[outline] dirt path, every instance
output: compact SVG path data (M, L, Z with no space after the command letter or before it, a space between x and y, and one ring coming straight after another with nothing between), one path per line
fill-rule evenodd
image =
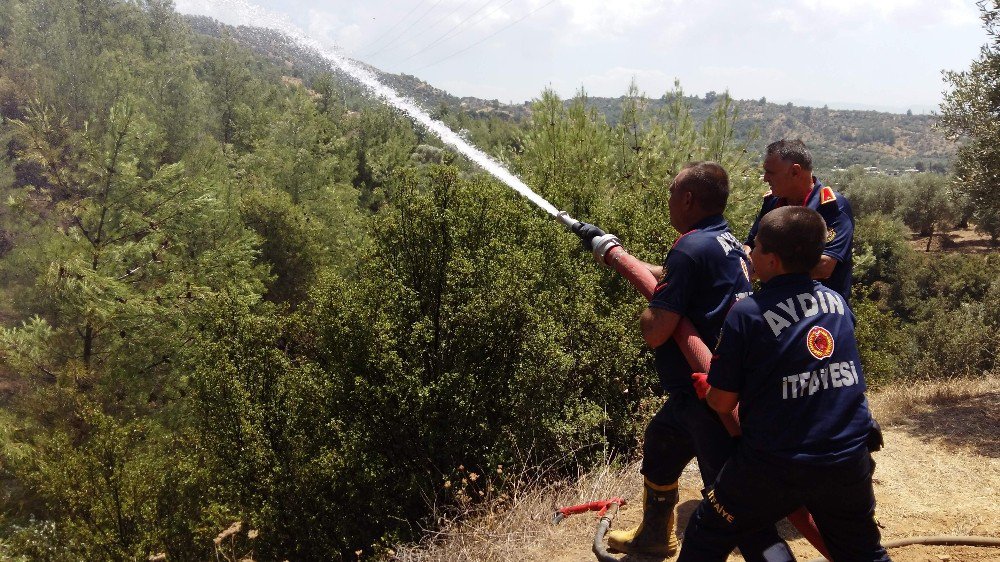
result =
M922 535L978 535L1000 537L1000 380L992 379L913 385L874 394L871 406L885 427L886 449L876 454L875 490L878 503L877 513L885 541ZM597 522L592 514L574 515L555 527L549 521L556 507L620 495L632 502L621 510L612 529L630 528L641 518L638 464L621 469L610 468L587 475L574 484L525 494L513 510L492 512L442 535L444 540L431 548L401 553L400 560L420 562L435 560L523 560L533 562L594 562L590 548ZM932 546L914 546L890 550L895 562L1000 562L1000 548ZM693 462L682 476L678 524L682 530L700 499L701 482ZM785 522L778 526L799 560L810 560L819 554ZM624 557L622 562L650 562L662 560L657 558ZM742 560L737 553L730 560Z

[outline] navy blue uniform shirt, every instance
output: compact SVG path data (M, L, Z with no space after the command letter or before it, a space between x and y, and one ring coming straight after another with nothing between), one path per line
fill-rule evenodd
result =
M728 224L722 215L713 215L697 223L693 229L676 240L664 261L665 276L655 289L648 307L671 311L691 320L705 344L711 349L717 342L725 315L736 300L752 292L743 247L731 232ZM654 350L654 364L664 390L668 392L694 392L690 376L692 371L676 343L672 338Z
M872 421L864 393L865 384L854 332L855 317L841 295L804 274L788 274L773 278L756 293L733 306L726 319L708 378L711 387L739 394L739 411L744 443L752 449L766 452L777 457L808 464L831 464L853 457L865 448Z
M849 202L845 197L831 188L823 185L814 177L814 186L802 203L805 207L818 211L826 222L828 233L827 240L823 254L836 259L838 263L828 279L823 280L824 284L841 294L845 300L849 300L851 285L853 264L852 255L852 246L854 227L853 213ZM760 221L769 211L791 203L784 198L779 198L769 193L764 199L762 207L751 228L745 244L753 248Z

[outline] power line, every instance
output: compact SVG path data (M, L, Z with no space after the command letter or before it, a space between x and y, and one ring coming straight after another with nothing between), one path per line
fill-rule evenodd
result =
M362 49L367 49L374 46L411 15L419 8L429 0L422 0L417 4L408 12L394 24L377 38Z
M413 53L408 57L399 62L401 63L407 61L431 48L446 39L458 35L457 33L452 36L452 32L459 28L477 14L487 7L493 0L488 0L474 11L432 42L421 49ZM502 8L514 0L509 0L496 9ZM490 14L496 10L491 10Z
M410 39L415 39L423 35L435 27L440 23L446 19L450 17L460 10L463 6L463 4L458 4L453 10L437 20L429 26L425 28L420 32L419 32ZM488 2L492 0L488 0L487 4Z
M549 0L548 2L526 14L520 18L501 28L489 35L461 50L456 52L433 63L423 66L417 70L420 71L450 59L463 53L482 43L500 33L513 26L556 1L557 0Z
M437 0L434 4L429 7L424 13L405 28L398 32L392 40L376 51L367 56L369 57L373 57L384 51L405 37L406 32L410 30L433 10L437 6L443 1L441 0Z

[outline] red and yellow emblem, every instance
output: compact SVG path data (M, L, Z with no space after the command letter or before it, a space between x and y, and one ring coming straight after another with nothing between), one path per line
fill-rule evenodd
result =
M831 357L833 353L835 345L834 339L829 331L822 327L818 326L814 326L809 332L807 336L807 346L811 355L817 359L823 359Z
M836 196L834 192L831 188L827 186L822 186L820 194L820 204L826 204L832 202L836 200Z

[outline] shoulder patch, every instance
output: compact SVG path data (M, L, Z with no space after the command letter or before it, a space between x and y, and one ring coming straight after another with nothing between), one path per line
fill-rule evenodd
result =
M825 359L832 356L835 346L835 341L831 333L826 329L820 326L814 326L809 331L806 338L807 348L810 354L815 358L819 360Z
M822 186L820 194L820 204L826 204L832 202L836 200L836 196L834 192L831 187L826 186Z

